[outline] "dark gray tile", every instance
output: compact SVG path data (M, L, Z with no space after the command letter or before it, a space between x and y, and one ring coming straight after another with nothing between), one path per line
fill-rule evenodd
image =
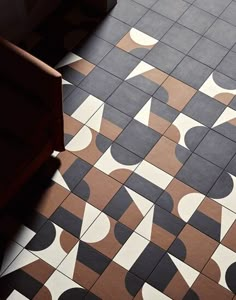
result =
M236 110L236 96L234 96L234 97L230 103L229 106L230 107L235 110Z
M160 138L160 134L148 127L135 120L132 120L117 139L116 142L127 149L133 152L139 156L143 158L146 157L146 156Z
M185 108L184 107L183 113L194 119L207 126L210 127L212 126L225 109L225 105L224 105L208 96L200 92L197 92L190 101Z
M188 55L205 64L213 68L216 68L217 66L224 57L228 52L228 49L204 37L203 36L191 50Z
M165 17L150 10L143 16L135 26L135 28L159 40L170 28L173 24L173 21L172 21Z
M236 52L236 43L232 49L232 51Z
M234 183L231 176L226 172L223 172L218 179L211 190L210 191L208 195L210 198L217 199L221 199L226 197L230 195L235 188ZM233 207L233 201L231 200L232 201L227 201L225 204L230 206Z
M225 168L226 166L232 158L236 153L236 143L235 143L227 138L218 133L211 130L207 134L199 145L195 151L195 153L196 153L206 159L222 168Z
M82 41L79 46L75 48L72 52L76 54L94 64L98 64L111 50L114 46L107 42L95 36L91 36L87 39Z
M236 80L236 53L231 51L231 52L228 53L220 64L217 68L218 71Z
M216 16L219 16L229 4L230 4L231 0L223 0L225 1L219 0L196 0L194 3L194 5Z
M189 6L189 4L188 3L183 1L184 0L174 0L176 1L170 0L160 0L156 2L156 3L151 9L173 20L173 21L177 21L179 18L186 10Z
M159 0L133 0L136 2L148 8L150 8Z
M95 29L94 34L99 37L114 45L116 45L130 29L131 27L115 18L110 16L108 16L100 23L99 23L98 27Z
M184 54L173 48L166 45L161 42L159 42L146 56L144 59L146 62L167 73L171 73L174 69L184 57Z
M125 79L138 64L141 61L137 58L136 58L132 55L131 55L124 51L115 47L110 51L107 55L99 64L99 66L109 72L122 79Z
M126 23L131 26L135 25L136 22L147 12L147 8L146 8L131 0L120 0L112 11L111 11L110 15L120 20L121 21Z
M63 104L63 110L66 114L71 115L72 115L75 110L84 102L89 95L89 94L79 88L76 88L66 99Z
M236 2L231 2L229 6L226 9L221 15L220 18L234 25L235 27L236 25Z
M235 43L236 39L236 27L222 20L218 19L216 21L209 29L205 34L206 37L230 49Z
M107 101L107 103L128 115L132 117L134 117L149 99L151 97L140 90L129 84L125 82L123 82L119 87L111 96Z
M189 51L195 44L199 39L200 35L195 32L192 31L181 25L176 23L166 34L161 40L163 42L186 54L189 52Z
M192 154L191 156L178 173L176 177L178 179L197 190L204 194L206 194L211 188L223 170L206 160L202 158L195 154Z
M200 34L204 34L206 32L216 19L214 16L196 7L192 6L190 6L186 12L185 12L177 22L188 28Z
M209 76L212 72L213 70L207 66L195 60L190 57L186 56L180 63L172 73L171 75L180 80L193 87L197 89L199 89Z
M93 71L81 82L80 87L84 90L93 95L101 100L105 101L114 91L121 83L122 81L118 78L98 67L95 67Z
M225 170L226 171L235 176L236 176L236 154L231 161L229 163Z

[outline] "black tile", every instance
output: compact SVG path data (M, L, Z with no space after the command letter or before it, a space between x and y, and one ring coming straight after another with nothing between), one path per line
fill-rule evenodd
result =
M179 18L186 10L189 6L189 4L188 3L183 1L184 0L174 0L176 1L168 0L158 0L155 5L152 6L152 10L156 11L156 12L161 14L173 20L173 21L177 21Z
M180 62L180 63L172 73L172 76L197 89L199 89L209 76L212 72L213 70L207 66L187 56Z
M124 23L113 17L109 16L107 16L98 26L93 33L97 36L114 45L116 45L125 34L130 30L130 26Z
M135 26L135 28L159 40L170 28L173 24L173 21L172 21L165 17L150 10L139 21Z
M140 60L132 55L118 48L113 48L108 54L99 64L100 67L118 77L122 79L125 79L138 64Z
M120 0L112 11L111 11L110 15L131 26L132 26L147 12L147 8L146 8L131 0Z
M217 66L228 52L228 49L204 37L203 36L191 50L188 55L197 60L209 66L209 67L216 68Z
M110 96L121 83L122 82L120 79L113 75L98 67L95 67L93 71L86 77L80 85L81 88L87 92L104 101Z
M224 105L208 96L200 92L197 92L192 98L185 108L184 107L183 113L194 119L207 126L210 127L212 126L225 109L225 105Z
M222 20L218 19L216 21L209 29L205 34L206 37L224 46L229 49L235 44L236 36L236 27Z
M120 135L117 139L116 142L122 146L133 152L139 156L143 158L146 157L146 156L159 139L160 138L160 134L148 127L133 119Z
M134 87L129 84L124 82L119 87L111 96L107 101L107 103L119 110L132 117L134 117L149 99L151 97L140 90Z
M176 23L166 34L161 40L161 41L178 50L186 54L189 52L189 51L196 43L199 40L200 36L198 33L192 31L185 27L181 25Z
M132 189L136 192L153 202L155 202L160 195L162 194L163 190L159 187L142 177L137 174L133 173L128 179L125 184L127 186Z
M107 53L111 51L111 50L114 46L100 38L95 36L91 36L85 40L81 41L80 43L72 52L92 63L96 65L97 64L104 58Z
M171 73L179 63L184 57L184 54L173 48L166 45L161 42L160 42L145 56L144 61L167 73Z
M218 71L230 77L235 80L236 80L236 53L231 51L231 52L228 53L217 68ZM236 37L235 38L236 40Z
M212 15L196 7L192 6L191 5L188 9L178 21L178 23L200 34L204 34L209 28L212 25L216 18Z
M196 0L194 3L194 5L216 16L219 16L229 4L230 4L231 0L223 0L225 1L219 0Z
M195 151L197 154L217 165L222 168L225 168L226 166L232 158L236 153L236 143L235 143L227 138L218 133L211 130L207 134L199 145Z
M191 156L182 168L178 173L176 177L178 179L197 190L204 194L206 194L211 188L219 176L222 171L222 169L216 166L195 154L192 154Z
M55 223L59 226L65 230L78 238L80 238L80 234L82 222L82 220L68 211L63 208L64 207L59 207L50 218L51 221Z

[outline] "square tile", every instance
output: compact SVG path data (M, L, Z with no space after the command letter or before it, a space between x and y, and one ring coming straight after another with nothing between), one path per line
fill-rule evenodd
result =
M124 299L131 300L135 296L142 286L144 282L139 278L122 267L115 262L111 262L104 272L99 278L91 289L92 293L93 293L101 299L108 299L115 300ZM113 292L115 288L116 293Z
M97 162L95 165L95 167L122 183L124 183L133 172L139 164L140 163L142 159L133 153L115 143L112 144L112 145L103 155Z
M133 152L139 156L143 158L144 158L159 139L160 138L160 134L148 127L133 119L120 135L117 139L116 142L125 148Z
M220 285L232 292L235 293L234 274L233 269L234 271L234 267L236 260L236 253L228 248L220 244L215 252L211 258L211 259L204 268L202 273L216 282Z
M199 206L195 211L189 220L189 224L218 242L221 242L228 233L233 226L236 218L236 214L226 208L219 203L207 197L206 196ZM231 244L234 244L233 240Z
M44 261L56 268L67 255L75 245L78 241L78 239L60 227L53 223L48 220L43 227L39 231L28 244L25 248L31 252L31 253L36 255ZM56 250L57 255L54 254Z
M216 18L212 15L194 6L190 6L187 10L180 18L178 21L178 23L200 34L204 34L209 28L212 25Z
M176 178L182 181L188 185L199 191L204 194L208 194L207 193L211 188L217 179L220 175L222 171L220 168L200 157L195 154L192 154L181 170L177 174Z
M73 53L74 53L83 58L96 65L97 64L106 56L108 52L110 52L113 47L113 45L98 37L94 36L91 36L86 39L82 41L81 41L79 45L73 49Z
M209 130L209 129L202 124L187 116L181 113L180 113L173 123L171 125L166 131L164 135L168 138L182 146L192 151L193 152L198 145Z
M229 5L221 15L220 18L234 25L235 27L236 25L236 4L235 2L231 2Z
M145 56L144 61L167 73L171 73L179 63L184 57L184 54L173 48L166 45L161 42L160 42Z
M170 76L169 76L165 82L162 85L156 92L153 96L165 103L179 111L182 111L183 109L190 100L192 97L196 92L196 90L188 85L187 85L180 81Z
M235 176L236 176L236 156L234 156L227 166L226 169L226 171Z
M118 48L113 48L107 55L99 64L98 66L105 70L122 79L125 79L138 64L140 60L132 55Z
M236 53L235 53L231 51L231 52L228 53L220 64L217 68L218 71L230 77L235 80L236 80Z
M184 299L184 297L187 292L191 287L199 275L199 272L195 270L169 253L166 253L158 265L157 265L147 281L149 284L171 298L172 299ZM162 274L162 276L159 275Z
M187 56L180 62L180 63L172 73L171 75L198 90L201 86L206 80L212 72L213 70L207 66Z
M131 29L119 42L116 46L121 49L128 52L141 59L143 59L148 52L158 43L158 40L150 36L145 33L138 30L134 28L131 28Z
M158 199L156 202L156 204L182 220L187 223L190 219L198 207L205 197L203 194L201 194L189 186L178 180L174 178L168 186L164 192Z
M159 0L133 0L136 2L148 8L150 8Z
M163 35L168 31L173 24L173 21L165 17L150 10L138 21L138 22L135 26L135 28L147 34L156 39L160 40Z
M209 29L205 34L205 38L206 37L216 42L229 49L234 45L236 38L236 27L222 20L218 19L216 21Z
M99 108L103 103L101 100L89 94L78 88L76 88L66 100L64 103L64 108L63 108L65 113L73 118L83 124L87 122L91 117Z
M95 130L108 138L113 141L117 138L124 129L129 123L131 121L131 117L125 114L109 105L109 104L105 103L105 104L100 107L100 108L91 118L86 124L89 127Z
M119 87L110 97L107 101L106 103L110 104L110 105L131 117L134 117L149 99L150 97L149 95L145 93L131 85L125 82L123 82Z
M161 102L154 98L151 98L138 113L135 117L134 119L158 132L162 134L163 134L176 118L178 116L179 112L173 108L166 104Z
M208 96L207 95L200 92L197 92L192 98L188 104L184 107L183 113L194 119L207 126L210 127L212 126L222 113L224 111L225 107L224 105Z
M171 245L179 234L185 225L185 222L163 209L157 205L154 205L150 210L138 226L135 231L142 236L148 240L149 240L158 246L167 251Z
M113 262L115 262L127 270L144 280L149 276L164 254L165 253L163 249L151 242L145 239L141 236L134 232L133 233L115 257Z
M106 137L86 126L84 126L69 142L66 146L65 149L71 152L85 161L93 165L103 154L110 146L113 142Z
M120 0L111 12L110 15L127 24L131 26L132 26L147 12L147 8L146 8L131 0Z
M191 151L175 143L167 138L163 136L161 138L152 149L149 153L145 159L146 160L159 168L172 175L174 177L181 168L191 154Z
M195 269L201 271L204 267L216 249L218 245L216 241L207 236L191 226L187 224L170 247L168 252L186 263Z
M99 23L94 32L95 35L112 44L115 45L121 40L126 33L130 30L130 26L124 23L113 17L108 15Z
M171 28L161 40L162 42L167 44L172 47L186 54L188 53L190 49L194 46L199 39L200 35L192 31L181 25L176 23L176 24L171 27Z
M226 7L230 4L231 0L226 0L222 2L221 0L196 0L194 3L194 5L216 16L218 16L224 11Z
M226 289L216 283L212 280L205 276L201 274L199 276L194 283L185 296L185 300L191 300L192 298L197 296L199 299L206 300L210 299L221 300L228 300L232 299L232 293Z
M79 184L74 188L73 193L79 197L92 205L102 211L111 200L121 187L120 183L104 173L99 170L95 168L92 168ZM104 184L107 187L104 190Z
M173 21L177 21L182 14L186 11L189 6L190 5L182 0L177 0L173 2L174 1L168 0L159 0L161 1L157 1L152 7L152 10L156 11L156 12L161 14L173 20Z
M94 67L96 68L81 82L80 87L87 92L104 101L108 100L107 99L115 90L121 83L122 82L120 79L113 75L98 67ZM106 84L103 83L106 82Z
M148 94L153 95L153 94L157 89L165 80L168 76L167 74L157 69L143 61L141 61L134 70L130 73L126 79L126 82L138 88Z
M72 117L64 113L63 115L64 127L64 145L67 145L68 143L73 137L83 126L83 124Z
M109 258L112 259L123 246L129 238L132 233L131 229L115 220L109 216L102 212L85 233L81 238L82 241L87 243L90 246Z
M209 67L216 68L217 66L228 52L228 49L208 39L203 37L197 43L191 50L189 53L189 56L209 66Z
M134 230L141 221L146 214L153 205L153 203L127 187L123 186L111 200L107 205L104 210L105 213L117 220L131 229Z
M217 165L222 168L225 168L226 166L232 158L236 153L236 143L235 143L227 138L218 133L211 130L207 134L196 149L195 152L196 153L206 159Z
M86 243L80 240L73 248L67 256L58 267L58 270L71 279L75 283L79 284L88 289L90 289L108 266L111 261L110 259L90 246ZM80 299L80 297L77 298Z
M216 71L214 71L204 83L201 87L200 91L213 98L222 103L231 107L230 103L234 102L232 101L236 94L236 81L225 75ZM234 108L233 104L231 108Z

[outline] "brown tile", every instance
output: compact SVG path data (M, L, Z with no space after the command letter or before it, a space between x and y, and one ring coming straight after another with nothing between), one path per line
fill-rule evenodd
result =
M92 168L83 179L83 181L79 184L74 192L79 196L84 199L91 204L101 210L103 210L120 188L121 184L112 178L95 168ZM87 187L87 192L84 192L84 185L88 186Z
M62 249L67 253L69 253L76 244L78 241L78 239L71 234L64 230L63 230L60 236L60 244Z
M164 134L165 136L173 141L178 144L180 140L180 133L178 128L173 124L170 125L170 126Z
M158 85L161 85L165 80L168 76L167 74L155 68L142 74L142 76L143 76L148 79L154 82Z
M148 126L158 132L162 134L164 134L164 133L171 124L170 122L163 118L151 112L150 111L149 122Z
M169 250L169 252L185 262L187 264L199 271L201 271L209 260L211 256L212 256L218 245L216 241L207 236L191 226L187 224L184 228L179 235L177 239L172 245Z
M51 266L42 260L40 259L32 263L25 266L20 270L22 270L35 279L41 283L44 284L52 274L53 273L55 269Z
M168 99L167 104L180 111L184 110L183 109L193 96L196 92L196 90L180 81L170 76L169 76L167 80L163 83L162 88L164 88L168 94Z
M37 206L37 211L46 217L49 218L55 211L65 199L69 194L69 191L56 183L54 183L47 191L40 201L40 203L38 207Z
M90 289L99 277L100 275L98 274L90 268L85 265L77 260L75 263L73 278L71 279L87 289Z
M159 168L172 175L173 176L175 176L182 166L182 163L176 158L176 154L175 153L177 144L167 138L163 136L161 138L149 153L146 158L147 161L153 164Z
M46 286L43 286L39 291L33 298L33 300L52 300L52 296L49 290Z
M230 291L217 284L216 283L205 276L201 274L199 276L193 285L191 289L195 292L198 297L198 299L204 300L208 300L212 299L217 300L228 300L232 299L233 295ZM192 298L188 298L186 299L190 299Z
M166 250L168 250L168 249L175 239L176 237L175 235L169 232L160 226L153 224L152 228L151 241L156 244L162 248Z
M220 224L221 224L222 208L222 206L216 202L207 197L205 197L204 201L201 203L197 210L202 213L206 215Z
M125 225L133 230L134 230L141 221L143 219L143 215L142 214L138 208L135 204L133 201L125 212L121 217L119 220L122 224L126 224Z
M236 235L236 222L234 222L234 223L229 230L222 241L222 244L229 248L235 252L236 252L236 237L235 239Z
M65 151L58 154L60 155L56 156L60 159L61 163L61 165L59 169L59 170L61 173L63 175L75 161L77 158L77 157L68 151Z
M122 183L126 183L124 182L130 177L133 172L133 171L125 169L118 169L120 170L115 170L110 173L110 176Z
M71 117L64 113L63 115L64 123L64 133L66 133L74 136L83 126L83 124L75 119Z
M186 294L189 288L189 287L185 281L182 276L178 271L174 276L165 290L165 294L172 298L176 300L182 300L184 295Z
M80 219L83 219L84 212L86 203L85 201L75 195L71 193L62 204L61 207L62 207L68 211L75 215Z
M82 60L79 60L71 64L69 64L70 67L76 71L80 72L81 73L85 76L87 76L95 67L96 66L92 64L84 59L80 59Z
M152 45L148 46L141 45L137 43L131 38L130 33L129 31L119 42L116 46L121 49L125 51L130 52L133 50L141 48L143 48L151 50L153 46Z
M118 126L109 121L104 118L102 118L101 126L100 129L100 133L107 137L113 141L114 141L123 130Z
M229 104L232 100L234 97L234 95L229 93L221 93L214 96L214 98L220 102L226 105L230 105Z

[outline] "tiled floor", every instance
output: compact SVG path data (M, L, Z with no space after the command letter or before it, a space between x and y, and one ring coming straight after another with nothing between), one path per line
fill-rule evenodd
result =
M26 299L43 300L52 299L157 300L168 299L181 300L221 300L236 299L236 97L236 0L119 0L117 5L94 32L86 43L74 45L56 67L64 76L64 107L66 152L57 154L63 164L54 176L54 181L37 210L37 223L24 225L7 252L1 270L0 285L8 286L7 299ZM67 50L71 40L67 35L64 46Z

